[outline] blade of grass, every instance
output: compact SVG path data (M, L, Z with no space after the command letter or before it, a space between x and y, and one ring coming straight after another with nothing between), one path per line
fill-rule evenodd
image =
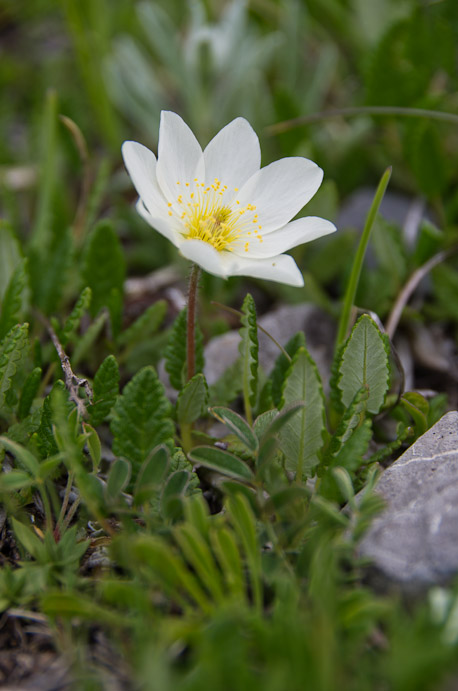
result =
M361 238L353 264L348 284L346 289L336 342L336 351L346 338L350 323L352 309L361 272L363 262L368 243L373 225L391 176L392 168L388 167L384 173L380 181L367 217Z

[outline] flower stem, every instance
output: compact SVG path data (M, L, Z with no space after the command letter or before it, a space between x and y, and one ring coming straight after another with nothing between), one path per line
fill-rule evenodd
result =
M346 289L336 342L336 352L347 336L348 329L350 324L351 314L365 254L373 225L389 181L393 169L389 166L384 173L377 188L373 201L368 214L352 268L348 284Z
M188 381L195 375L195 322L196 312L197 292L200 270L197 264L193 264L190 277L188 289L187 320L187 379Z

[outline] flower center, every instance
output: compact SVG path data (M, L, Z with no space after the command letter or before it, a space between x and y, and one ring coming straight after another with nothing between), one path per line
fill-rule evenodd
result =
M229 189L216 178L212 184L208 185L195 179L192 186L189 182L177 182L180 191L175 203L169 203L169 216L179 218L182 234L187 239L198 239L211 245L218 251L232 251L235 243L242 242L245 252L249 252L249 244L252 236L262 243L262 237L259 232L261 228L255 206L251 204L241 206L240 201L234 198ZM239 189L235 188L232 193L236 193Z

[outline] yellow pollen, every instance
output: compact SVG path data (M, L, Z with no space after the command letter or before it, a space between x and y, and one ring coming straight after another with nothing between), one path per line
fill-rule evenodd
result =
M223 203L224 193L227 188L217 177L209 186L195 178L190 189L181 195L177 195L176 202L178 206L176 219L179 219L180 231L185 239L196 239L209 244L218 251L233 251L235 243L246 252L250 251L246 235L251 235L252 222L257 223L257 216L253 219L253 213L256 207L250 203L242 207L239 200L236 200L237 208L233 201L230 206ZM183 181L182 183L186 188L190 188L190 182ZM174 206L173 202L168 202L168 208ZM173 211L169 211L169 216L173 215Z

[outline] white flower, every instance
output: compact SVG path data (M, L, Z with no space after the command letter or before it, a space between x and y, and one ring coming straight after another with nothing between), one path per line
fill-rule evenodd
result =
M329 221L316 217L307 217L290 221L318 190L323 176L322 170L310 160L299 157L283 158L261 169L259 139L245 118L237 118L222 129L211 141L203 152L193 133L176 113L165 111L161 114L157 162L153 153L141 144L131 141L124 142L122 151L126 167L139 195L137 210L148 223L176 246L184 257L194 262L208 272L224 278L234 275L242 275L272 280L296 286L303 286L303 277L292 257L282 253L296 246L332 232L336 229Z

